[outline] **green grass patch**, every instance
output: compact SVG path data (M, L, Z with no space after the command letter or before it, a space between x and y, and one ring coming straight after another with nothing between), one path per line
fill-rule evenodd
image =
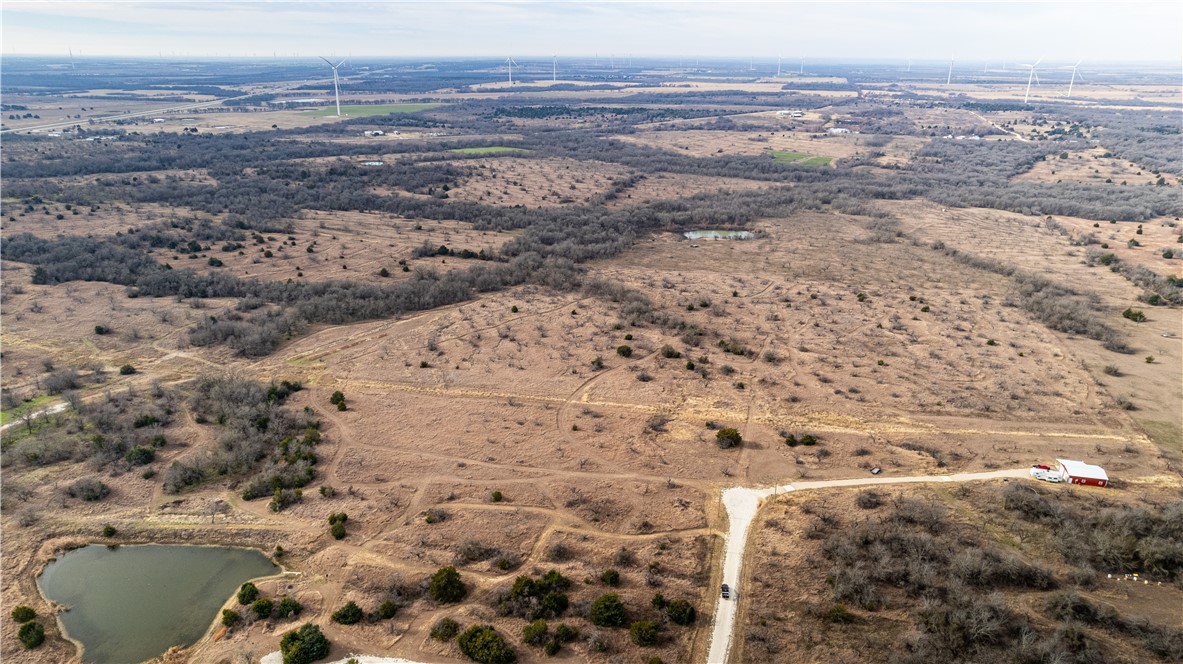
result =
M22 404L33 410L40 410L42 406L46 405L52 398L48 395L42 395ZM0 411L0 425L4 425L8 424L16 419L18 409L11 409L9 410Z
M789 163L796 162L810 157L810 155L804 153L785 151L772 151L772 156L775 161Z
M503 146L494 146L490 147L475 147L451 149L450 152L474 155L513 153L522 153L529 152L528 149Z
M832 157L814 156L804 153L785 151L772 151L771 154L774 160L783 163L796 163L807 166L814 167L821 167L828 166L832 160Z
M426 103L424 104L390 104L368 105L342 105L341 112L342 116L361 117L384 115L394 113L413 113L437 107L441 104ZM305 114L319 117L336 116L336 107L333 105L322 109L306 111Z
M832 157L816 156L798 162L802 165L814 167L824 167L829 165L832 160Z

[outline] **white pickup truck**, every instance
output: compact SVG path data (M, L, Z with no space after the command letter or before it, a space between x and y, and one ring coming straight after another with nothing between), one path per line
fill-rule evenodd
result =
M1062 478L1059 472L1046 467L1037 465L1031 468L1030 475L1035 478L1041 480L1054 483L1058 483L1062 481Z

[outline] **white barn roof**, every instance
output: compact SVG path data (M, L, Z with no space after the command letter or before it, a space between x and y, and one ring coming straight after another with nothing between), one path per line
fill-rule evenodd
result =
M1079 461L1060 459L1055 459L1070 477L1075 477L1088 478L1109 481L1104 468Z

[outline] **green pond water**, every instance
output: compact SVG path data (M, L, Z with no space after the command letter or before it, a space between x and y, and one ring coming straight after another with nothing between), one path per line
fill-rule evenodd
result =
M697 231L690 231L682 233L684 237L691 240L706 239L749 239L752 235L750 231L736 230L701 230Z
M221 607L247 580L279 573L279 569L258 551L238 548L172 545L112 546L90 545L67 553L47 565L37 582L44 596L69 608L59 616L69 636L83 644L83 661L87 664L128 664L156 657L174 645L187 646L199 640L218 615Z

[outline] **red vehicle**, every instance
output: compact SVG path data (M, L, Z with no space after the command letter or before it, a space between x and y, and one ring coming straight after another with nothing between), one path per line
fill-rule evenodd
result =
M1052 467L1044 464L1037 464L1033 465L1033 469L1034 468L1042 470L1052 470Z

